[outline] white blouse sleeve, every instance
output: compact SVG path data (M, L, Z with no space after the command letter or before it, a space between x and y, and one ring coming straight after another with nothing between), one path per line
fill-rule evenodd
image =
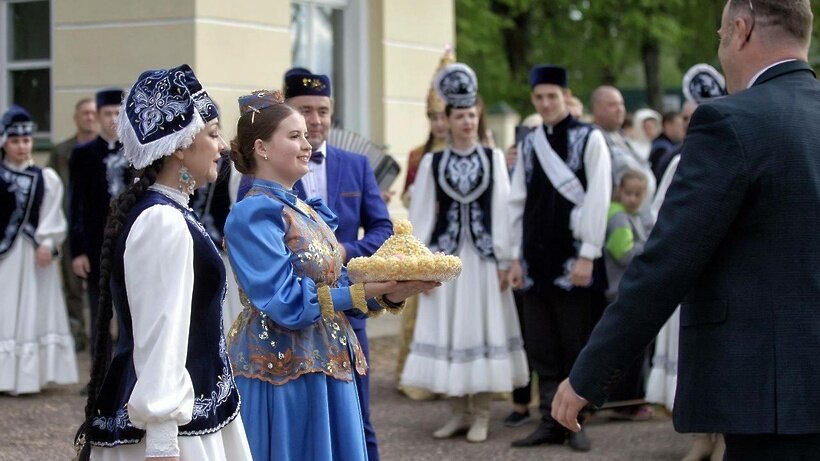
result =
M521 248L523 240L523 218L527 195L527 187L523 159L523 144L518 142L516 160L512 175L508 203L509 236L510 242L510 258L516 260L521 258Z
M510 184L508 172L504 155L502 151L496 148L492 150L493 174L493 189L491 198L493 250L497 261L503 265L507 265L511 257L510 227L509 224L508 202L510 194Z
M680 155L676 155L670 162L662 178L654 199L651 205L652 223L656 222L661 207L664 201L666 194L671 183L677 168L680 161Z
M236 168L233 161L230 159L230 175L228 185L228 190L230 203L231 207L237 202L238 195L238 191L240 186L242 175Z
M146 457L179 456L177 439L178 427L191 421L194 401L193 385L186 368L193 284L193 242L183 215L175 208L165 205L156 205L144 211L135 221L126 240L124 258L124 276L132 320L134 340L133 357L137 381L128 403L129 416L135 426L146 430Z
M574 229L574 237L581 241L581 247L577 256L593 260L601 256L607 227L607 215L612 193L611 157L602 133L598 129L591 131L584 154L584 161L587 183L587 188L583 204L580 208L577 225Z
M413 226L413 232L414 236L426 245L431 244L430 239L432 235L437 217L437 209L438 205L436 197L436 173L432 169L433 155L425 155L422 159L419 166L413 189L413 197L411 201L408 217Z
M62 208L64 187L57 173L52 168L43 168L42 173L44 184L44 194L42 202L40 206L39 221L35 234L36 241L41 245L44 245L52 249L57 248L62 244L66 236L67 228L67 222Z

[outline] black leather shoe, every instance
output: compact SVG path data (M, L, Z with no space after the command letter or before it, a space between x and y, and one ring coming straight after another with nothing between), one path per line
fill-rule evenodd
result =
M569 432L568 439L568 443L570 447L575 451L586 452L590 451L591 447L590 441L582 427L581 432Z
M555 425L542 422L530 435L522 439L516 440L510 444L514 447L529 447L547 444L563 444L566 439L566 430L561 427L556 427Z

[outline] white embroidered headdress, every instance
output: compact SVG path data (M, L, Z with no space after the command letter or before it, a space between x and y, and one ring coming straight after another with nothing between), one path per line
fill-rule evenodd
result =
M171 69L150 70L142 73L135 84L124 96L120 112L117 129L120 140L123 144L125 158L137 169L143 169L158 159L171 154L176 150L187 148L204 125L218 116L218 110L188 65L184 65Z
M699 104L709 99L727 95L725 79L714 67L708 64L701 63L694 66L685 73L682 84L684 96L688 100Z
M457 108L465 108L475 106L477 97L478 87L477 79L473 70L465 64L461 63L454 63L448 65L435 76L434 83L436 90L443 99L451 106Z

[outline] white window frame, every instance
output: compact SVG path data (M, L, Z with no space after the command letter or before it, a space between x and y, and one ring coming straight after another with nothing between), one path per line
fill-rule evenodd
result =
M367 0L294 0L290 3L304 5L312 7L329 7L342 10L343 34L341 48L344 59L341 65L341 71L346 77L341 88L336 87L334 82L334 91L342 91L346 102L343 113L337 114L343 121L346 129L356 132L369 139L371 130L369 109L370 105L370 52L368 11ZM312 61L312 44L309 40L308 62ZM310 8L308 14L312 14L312 8Z
M49 7L49 36L50 40L49 59L22 60L11 62L8 47L8 37L9 5L16 3L26 3L44 0L0 0L0 38L0 84L0 111L5 111L11 104L11 83L10 72L20 70L35 70L48 69L50 74L49 83L49 124L52 131L54 127L54 115L53 111L54 93L53 62L54 40L54 0L47 0ZM43 131L38 127L34 137L38 139L50 139L51 131Z

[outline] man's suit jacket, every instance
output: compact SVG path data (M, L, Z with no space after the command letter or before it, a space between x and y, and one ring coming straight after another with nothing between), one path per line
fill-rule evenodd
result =
M764 73L751 88L701 106L693 116L682 151L680 164L644 253L632 262L620 284L618 301L609 306L570 374L570 381L577 393L596 405L602 404L620 375L651 340L681 301L679 369L674 415L675 429L684 432L713 432L747 434L777 433L782 434L820 433L820 173L820 86L807 62L795 61L775 66Z
M372 255L392 233L392 223L373 172L366 156L350 152L327 145L326 152L326 171L328 206L338 217L340 223L335 233L337 240L343 244L346 252L346 262L353 258ZM307 199L301 180L294 185L300 198ZM366 234L359 240L359 227L363 227Z

